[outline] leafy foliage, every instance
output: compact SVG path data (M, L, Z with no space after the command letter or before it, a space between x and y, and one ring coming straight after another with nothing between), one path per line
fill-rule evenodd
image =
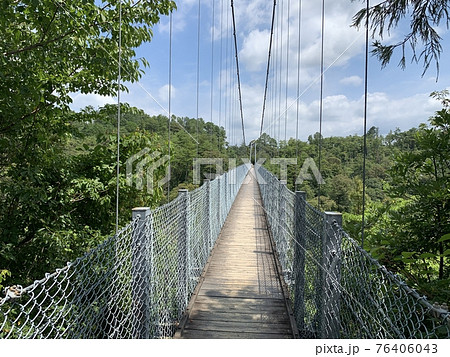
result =
M382 44L379 40L375 40L373 44L374 48L372 52L381 62L382 66L386 66L390 61L394 52L397 48L401 48L402 54L399 64L402 68L406 68L406 47L408 44L412 51L411 61L420 62L418 61L423 60L424 75L433 61L436 65L437 76L439 73L439 59L442 52L441 38L436 28L443 23L448 28L450 23L449 8L449 4L447 0L387 0L378 3L370 7L367 14L367 8L362 9L353 17L353 26L365 26L368 18L373 38L377 34L381 39L395 29L405 17L410 17L410 31L397 43L388 45ZM418 54L419 44L424 45Z
M75 92L114 95L117 90L117 64L115 60L118 50L118 21L119 1L113 0L100 3L93 0L77 0L69 2L49 0L21 0L0 2L0 54L0 237L0 267L11 272L10 280L26 282L80 254L100 241L103 235L111 231L110 207L112 202L115 165L114 143L106 138L100 141L86 152L75 154L69 143L76 132L73 122L86 119L85 113L77 114L70 112L70 94ZM143 0L138 2L122 1L122 76L124 81L131 82L138 80L141 75L140 64L147 65L145 59L137 59L134 49L152 38L151 27L158 22L161 15L167 15L175 6L172 0ZM157 140L147 132L124 139L130 151L145 144L152 147ZM137 193L127 192L131 202L137 197Z
M417 150L413 152L403 152L398 154L395 159L395 163L391 170L392 181L390 191L392 196L406 199L406 204L399 210L400 216L398 220L402 227L397 234L395 245L397 251L401 251L403 257L402 262L409 266L416 265L418 270L416 279L430 282L437 277L441 280L450 276L450 272L445 262L448 258L446 234L450 233L450 192L448 186L448 182L450 175L450 153L448 149L450 142L450 113L447 105L431 118L429 126L422 124L416 134Z
M117 105L107 105L97 110L89 106L78 113L69 113L68 132L61 140L53 142L23 175L21 164L8 167L8 176L0 181L0 233L3 239L0 243L0 255L3 267L12 272L11 276L4 275L6 282L29 282L44 275L47 271L61 266L95 246L114 231L115 221L117 133L116 125ZM167 201L167 188L154 185L152 192L136 187L137 173L134 166L131 179L133 185L126 182L126 163L129 158L145 149L151 153L160 153L153 160L168 154L168 118L163 116L150 117L141 110L122 103L122 128L121 133L119 223L121 227L130 221L130 208L141 206L155 207ZM193 119L172 117L171 163L172 173L170 199L176 197L179 188L195 189L192 183L192 164L194 156L227 158L225 131L213 124ZM167 162L152 173L155 183L166 176ZM232 148L237 153L240 149ZM151 159L146 165L152 164ZM208 167L202 169L207 172Z
M450 275L449 257L450 207L450 192L448 186L450 174L449 137L450 121L448 91L442 91L431 94L442 103L443 109L436 112L429 122L404 132L397 129L384 136L379 136L377 128L371 128L367 134L368 153L366 163L366 204L365 225L366 249L390 269L402 274L409 283L431 298L448 303ZM344 229L354 238L361 237L363 137L358 136L322 138L321 173L325 181L320 190L321 210L336 210L344 212ZM317 182L314 178L295 184L299 171L306 158L311 157L318 163L318 151L319 133L304 142L292 140L278 143L268 136L261 137L257 145L260 157L274 157L297 158L297 165L288 165L288 185L290 189L304 190L311 204L317 206L319 190ZM267 160L264 164L271 171L279 175L280 167Z
M71 92L113 95L117 92L117 65L113 60L118 50L118 0L99 3L92 0L75 0L71 2L23 0L0 3L0 33L0 196L0 284L17 283L26 284L82 254L113 232L116 188L116 105L107 105L98 109L88 107L77 114L69 110ZM450 243L449 232L449 134L450 120L448 92L432 93L444 105L427 124L404 132L396 130L383 137L374 126L368 132L366 232L369 250L386 265L400 273L429 296L443 300L448 296ZM122 104L122 128L119 184L120 194L119 218L121 226L129 221L131 207L144 205L154 207L177 195L178 188L195 189L192 183L192 162L195 157L223 158L227 170L227 159L248 157L246 146L228 146L224 129L201 119L182 117L149 116L141 110ZM320 190L321 209L345 211L345 229L356 238L360 235L362 200L362 138L358 136L321 138L317 132L305 142L293 140L279 142L264 133L256 142L258 157L297 157L297 165L288 165L288 188L306 191L311 203L316 204ZM440 39L432 26L448 21L448 1L407 1L389 0L374 6L369 12L372 28L380 34L395 28L410 7L414 8L412 30L401 43L388 46L376 45L376 52L386 65L396 47L412 46L415 61L423 57L425 72L433 60L437 63L441 52ZM151 27L176 6L169 0L141 0L136 2L122 1L123 32L122 77L125 82L137 81L142 73L139 65L147 65L146 59L136 59L134 48L152 39ZM126 159L144 150L168 154L168 123L171 127L171 186L157 188L151 194L126 183ZM315 180L295 181L303 163L308 157L318 162L319 139L322 143L321 173L326 182L319 187ZM155 180L164 177L167 164L157 168ZM422 41L426 44L423 52L416 57L416 43ZM355 25L363 24L365 13L363 9L355 18ZM279 167L268 160L264 164L272 171L279 174ZM215 168L204 165L202 174Z

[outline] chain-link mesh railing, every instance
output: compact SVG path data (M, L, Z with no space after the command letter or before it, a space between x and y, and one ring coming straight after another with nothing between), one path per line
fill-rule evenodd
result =
M48 274L42 279L25 288L18 286L8 289L6 296L0 303L0 334L2 338L97 338L130 336L132 329L131 309L132 287L131 273L132 269L132 234L137 228L138 220L133 220L131 224L90 252L61 269L57 269L54 273Z
M207 181L200 187L192 192L182 191L175 200L152 211L147 208L133 209L133 221L118 233L85 255L26 287L15 286L5 289L5 296L0 298L0 338L167 338L172 336L185 309L239 189L248 171L248 166L242 165L211 181Z
M289 191L284 182L280 181L263 167L257 166L256 172L266 214L282 268L284 279L288 288L298 329L302 338L450 338L450 313L439 306L432 306L427 300L405 284L400 278L383 267L342 230L340 214L319 211L307 203L305 193Z

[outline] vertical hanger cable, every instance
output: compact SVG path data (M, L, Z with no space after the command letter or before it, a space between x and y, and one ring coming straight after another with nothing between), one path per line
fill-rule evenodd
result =
M264 122L265 110L267 94L269 79L270 69L271 57L272 47L274 28L275 17L276 5L276 0L273 1L272 17L271 26L271 30L269 44L268 56L266 72L265 87L264 91L263 104L261 121L260 132L260 136L262 135Z
M301 30L302 8L302 0L300 0L299 4L298 21L298 35L297 54L298 58L297 59L297 93L296 98L297 96L296 111L296 157L298 161L299 149L299 122L300 100L300 82L301 76L300 78L301 58Z
M289 23L290 15L290 5L291 1L289 0L288 0L287 11L287 32L286 65L286 74L285 103L285 113L284 134L285 146L287 143L287 131L288 111L288 100L289 78L289 61L290 34L290 21Z
M117 92L117 146L116 179L116 223L115 221L116 234L118 234L119 228L119 206L120 176L120 134L121 104L121 100L120 96L121 92L121 60L122 32L121 34L122 26L122 1L119 1L119 27L118 50L118 74L117 85L118 83Z
M369 0L366 0L366 18L365 41L365 53L364 84L364 127L363 160L363 170L362 174L363 176L362 199L362 211L361 234L361 247L364 248L365 218L365 206L366 174L366 168L367 146L367 126L368 92L368 67L369 45Z
M324 66L324 42L325 8L325 0L322 0L321 21L321 42L320 65L320 90L319 113L319 121L318 156L318 167L319 173L321 170L321 162L322 140L322 133L323 111L323 88ZM318 183L318 209L320 209L320 203L321 188L320 183Z
M239 67L238 50L237 43L236 26L234 9L234 5L233 0L231 0L232 17L233 25L233 30L234 42L235 50L236 66L238 89L239 102L241 119L242 134L243 140L243 145L246 146L244 119L243 113L242 98L241 90L240 77Z
M169 161L168 159L169 178L167 188L167 197L168 203L170 200L170 186L171 164L171 120L172 112L171 114L172 91L172 46L173 24L173 16L171 10L169 17L169 51L168 82L169 82L168 95L168 151Z
M201 5L200 0L198 0L198 8L197 41L197 57L196 80L196 137L197 141L196 146L196 157L200 156L199 155L199 89L200 67L200 41L201 19Z

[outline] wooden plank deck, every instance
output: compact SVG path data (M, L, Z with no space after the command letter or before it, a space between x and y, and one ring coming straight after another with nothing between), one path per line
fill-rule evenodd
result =
M264 212L262 208L260 192L252 171L247 177L236 198L191 301L186 316L175 336L177 338L293 338L292 319L288 311L268 231Z

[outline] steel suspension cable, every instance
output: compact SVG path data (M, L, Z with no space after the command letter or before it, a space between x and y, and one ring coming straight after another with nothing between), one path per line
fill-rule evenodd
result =
M235 121L234 118L238 117L235 111L237 95L237 85L236 76L234 76L233 72L230 67L230 70L229 76L230 84L230 111L229 122L230 138L229 142L237 145L237 141L234 140L233 135L233 130L235 125L233 125L234 121ZM230 66L231 68L233 63L232 59L233 51L232 40L230 43L230 51L229 55L230 61L231 62Z
M362 197L362 210L361 233L361 248L365 249L364 248L365 218L365 208L366 202L365 198L366 184L366 168L367 146L367 129L368 89L368 67L369 45L369 0L366 0L366 18L365 41L365 53L364 82L364 132L363 141L363 165L362 174L363 178Z
M352 48L354 44L356 44L361 36L356 36L358 37L355 37L351 44L348 45L346 49L341 52L324 70L324 74L333 67L336 62L351 48ZM302 97L314 84L320 82L320 74L319 74L316 79L310 82L308 86L306 86L305 90L304 88L298 97L294 100L291 103L288 107L289 110L293 105L297 103L298 99Z
M211 124L210 133L211 149L213 146L213 116L214 94L214 50L215 22L215 4L216 0L211 0L212 4L212 17L211 46L211 68L210 79L211 83L210 92L210 120ZM210 174L211 172L211 167L210 169Z
M197 141L196 146L196 157L200 156L199 155L199 88L200 66L200 39L201 17L201 0L198 0L198 13L197 36L197 52L196 85L196 137Z
M233 77L233 94L234 102L233 100L234 105L233 116L235 118L237 118L239 114L238 100L237 85L237 81L235 77ZM236 131L236 127L234 124L232 127L233 144L238 145L237 135Z
M351 48L353 47L363 35L359 35L361 36L356 36L352 42L325 68L323 72L324 74L333 67L336 62ZM296 99L292 101L288 108L289 109L295 104L296 104L299 99L316 83L320 82L320 79L321 75L319 74L316 79L312 80L309 84L309 85L305 87L300 94ZM267 129L272 130L273 130L274 125L271 124L269 128ZM266 133L266 131L263 132Z
M219 66L219 105L218 122L219 130L221 126L222 106L222 76L223 54L223 22L224 4L224 0L221 0L221 9L220 14L221 12L220 21L220 45ZM221 148L220 141L220 137L218 137L218 149L220 153Z
M235 15L234 10L234 4L233 0L231 0L232 17L233 25L233 29L234 43L235 49L236 67L238 86L239 105L240 109L241 121L242 130L243 142L244 146L246 146L244 120L242 102L241 88L240 81L239 65L238 54L237 40L236 31Z
M276 11L275 26L275 41L274 62L274 66L272 86L273 116L271 121L271 125L273 130L273 137L276 141L277 149L278 153L277 128L277 123L276 119L278 116L278 98L279 100L278 91L279 63L279 37L280 39L279 23L280 11L278 10Z
M229 141L230 145L236 144L237 146L237 142L235 142L234 133L234 126L233 124L234 120L232 119L236 118L236 110L235 112L236 106L236 95L237 95L236 91L237 87L235 77L232 72L230 67L229 75L230 87L230 104L229 127ZM232 56L233 48L234 47L230 46L230 55L229 57L231 60Z
M228 130L229 126L229 115L228 111L229 109L228 105L229 105L228 101L229 89L229 76L231 73L231 69L229 63L230 58L229 57L229 48L231 48L230 44L232 40L231 36L227 35L225 45L225 83L224 107L224 127L227 134L227 139L229 134ZM226 29L228 29L230 24L230 12L226 10Z
M274 138L275 138L275 132L273 122L274 124L274 118L276 117L275 96L275 88L274 84L276 79L276 71L272 71L271 76L270 74L271 79L269 81L270 107L271 115L268 129L269 129L268 135ZM272 63L271 67L273 68L276 63L276 51L274 51L273 56L271 61ZM263 132L260 135L260 137L265 130L263 128Z
M117 84L118 82L117 97L117 149L116 188L116 223L115 221L116 235L119 231L119 196L120 186L119 182L120 178L120 130L121 108L121 97L120 99L121 91L121 57L122 53L121 49L122 45L122 1L120 0L119 3L119 22L118 55L118 77Z
M278 120L277 124L278 128L278 141L280 144L281 140L281 114L282 90L282 76L283 54L283 19L284 3L285 2L281 1L281 12L279 13L280 33L280 47L279 70L279 77L278 100ZM278 145L279 149L281 148L281 145Z
M271 30L269 44L268 56L266 73L263 103L261 120L260 135L261 137L263 130L263 128L266 102L268 86L270 71L271 55L273 38L276 7L276 0L274 0L273 3L272 17L271 24Z
M320 90L319 113L319 131L318 154L318 169L321 173L321 162L322 140L322 132L323 110L323 88L324 66L324 40L325 18L325 0L322 0L321 21L321 38L320 71ZM318 181L318 209L320 209L320 201L321 189L320 184Z
M297 95L296 118L296 157L298 160L299 150L299 141L298 143L299 137L298 139L299 133L299 124L300 94L300 83L301 53L301 31L302 9L302 0L300 0L299 4L298 21L298 47L297 56L298 54L297 63Z
M279 12L281 11L277 11L276 15L275 44L274 63L275 67L274 72L274 76L272 88L273 102L273 116L272 120L273 134L273 138L275 138L277 146L277 153L278 151L277 123L278 111L278 98L279 100L278 91L279 63L279 40L280 36L279 25L280 22L279 17L280 17Z
M285 99L285 121L284 134L285 146L287 143L287 131L288 111L288 99L289 77L289 58L290 36L290 24L289 20L290 16L290 5L291 1L289 0L288 0L287 17L287 34L286 65L286 78Z
M169 51L168 80L169 84L168 93L168 117L169 115L168 122L168 154L169 160L168 158L169 178L167 188L167 197L168 203L170 200L170 187L171 165L171 146L170 148L171 142L171 110L172 88L172 46L173 24L173 16L171 10L169 17Z
M278 76L279 72L278 69L279 45L278 47L279 39L279 2L276 3L278 7L276 11L275 18L275 22L273 50L273 59L272 63L271 68L273 68L272 75L272 79L270 83L271 87L271 98L272 112L272 116L270 124L270 128L272 131L272 136L276 141L277 135L277 131L275 118L277 117L277 113L278 107L277 105L278 101L277 91L278 81ZM277 151L278 149L278 142L277 145Z

